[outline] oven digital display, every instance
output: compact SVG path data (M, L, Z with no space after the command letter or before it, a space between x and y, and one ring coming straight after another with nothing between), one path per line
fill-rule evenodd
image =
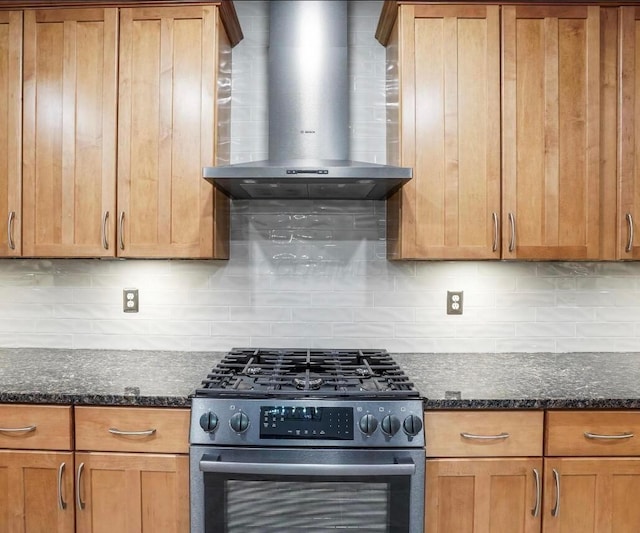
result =
M301 406L261 406L260 438L267 439L318 439L341 440L353 440L353 409L349 407L323 407Z

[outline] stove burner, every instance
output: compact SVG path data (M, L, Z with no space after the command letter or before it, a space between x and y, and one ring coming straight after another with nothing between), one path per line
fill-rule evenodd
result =
M307 397L322 398L368 397L383 398L418 398L419 394L412 383L391 357L386 350L349 350L236 348L229 352L208 375L201 388L196 391L196 396L261 398L266 397L291 398Z
M300 390L308 389L313 390L319 390L324 382L323 378L316 376L301 376L299 377L294 377L293 382L296 388Z

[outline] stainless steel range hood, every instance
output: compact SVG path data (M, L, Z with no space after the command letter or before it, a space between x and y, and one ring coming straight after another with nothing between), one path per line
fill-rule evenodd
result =
M349 160L349 103L347 1L330 1L270 0L269 79L269 160L204 168L203 177L234 198L311 198L334 199L384 199L412 177L412 169Z

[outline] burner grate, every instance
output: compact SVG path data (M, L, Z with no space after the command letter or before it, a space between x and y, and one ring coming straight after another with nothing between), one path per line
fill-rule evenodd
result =
M331 350L309 349L268 349L236 348L229 352L208 375L196 392L196 396L245 396L250 397L279 396L298 397L303 396L326 397L371 396L382 397L419 397L414 385L385 350Z

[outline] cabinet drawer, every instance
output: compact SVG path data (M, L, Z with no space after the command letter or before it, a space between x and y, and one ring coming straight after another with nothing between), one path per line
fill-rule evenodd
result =
M76 450L91 451L140 452L173 453L188 453L189 419L189 410L184 409L111 407L75 407Z
M72 429L71 406L47 406L3 404L0 408L0 448L27 449L72 450Z
M543 447L543 411L442 411L425 412L426 456L431 457L541 456Z
M546 432L546 455L555 456L640 456L640 411L574 411L547 411Z

